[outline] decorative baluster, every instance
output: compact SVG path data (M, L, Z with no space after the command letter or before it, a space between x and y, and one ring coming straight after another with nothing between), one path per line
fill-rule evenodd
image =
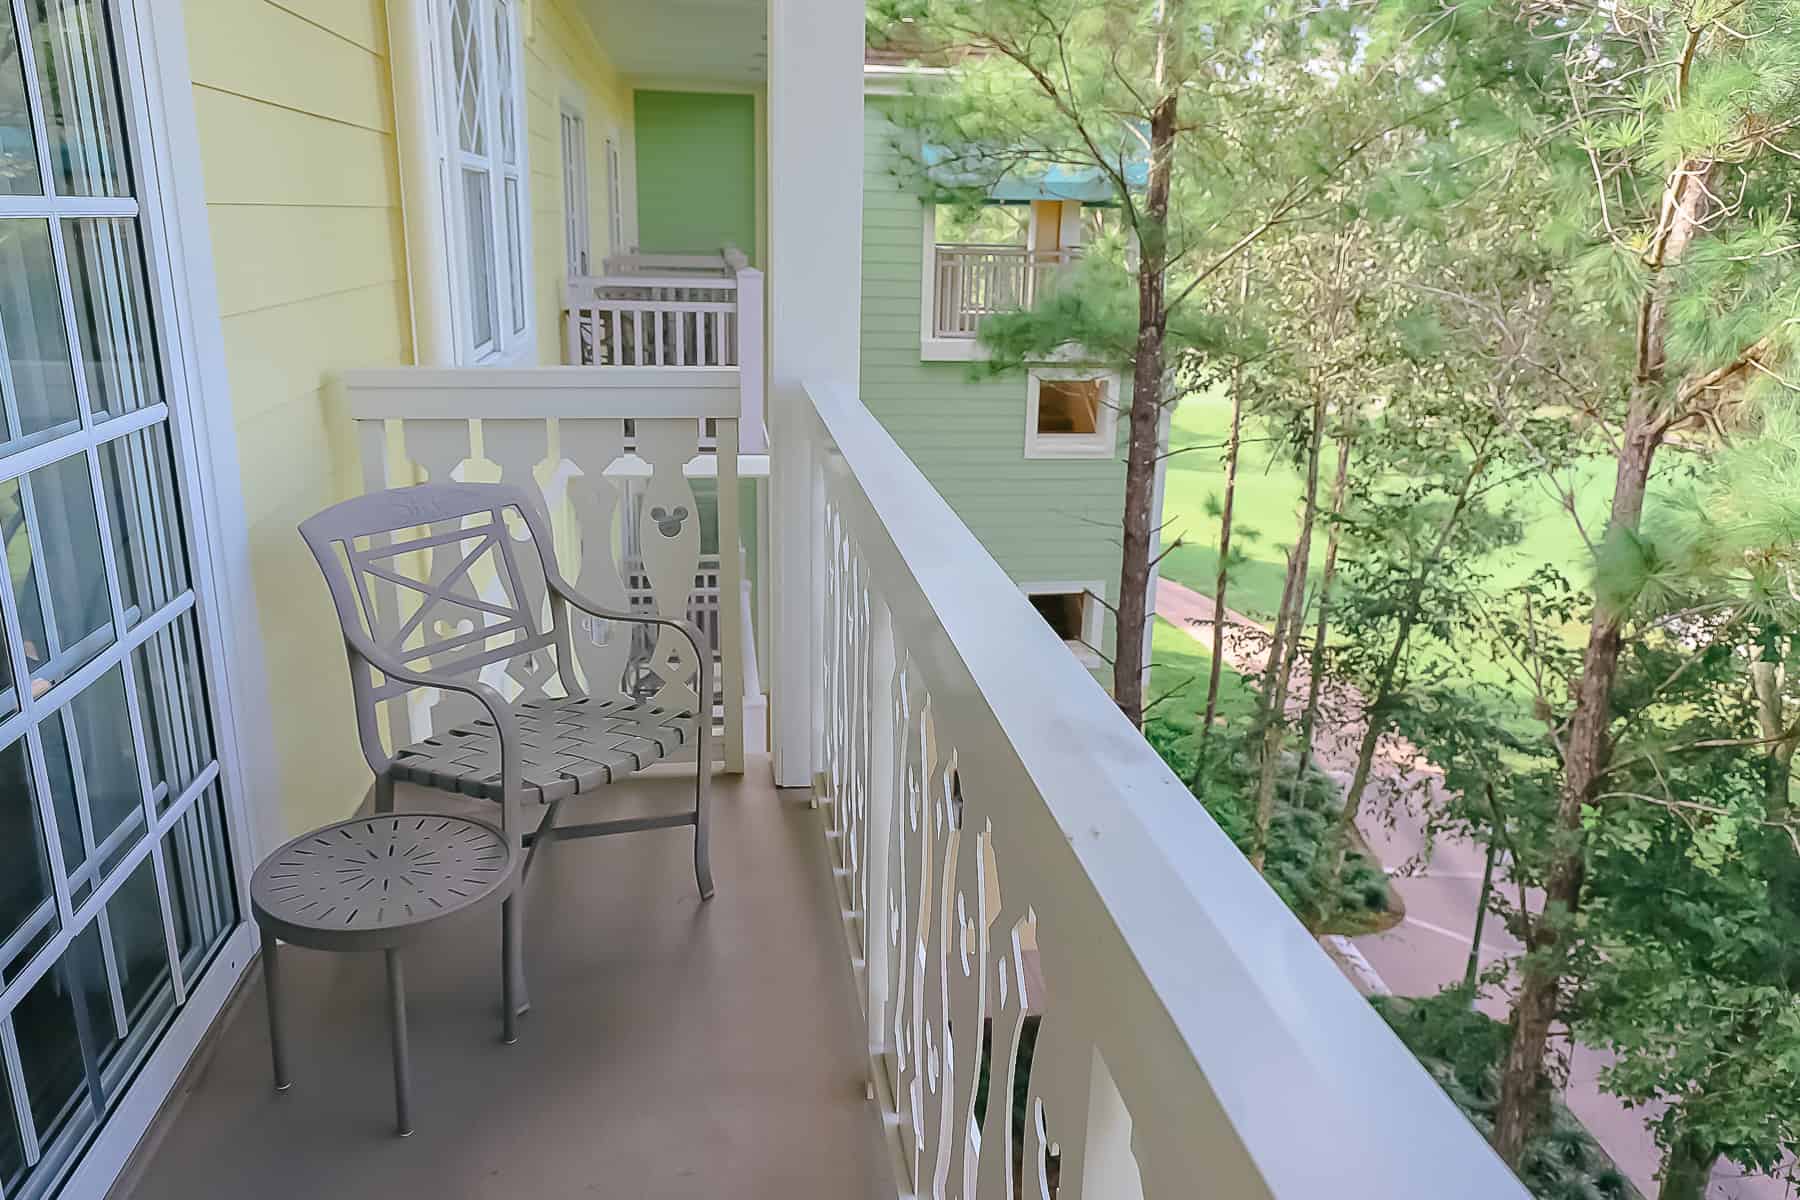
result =
M627 612L628 597L614 545L615 517L622 498L622 489L603 473L624 454L623 421L610 418L562 418L558 424L560 452L579 472L567 484L577 542L575 582L584 595L603 608L617 612ZM605 700L621 695L631 643L625 627L595 618L576 616L575 654L587 692Z
M404 420L402 439L407 456L429 482L451 481L471 454L471 426L466 419L420 419ZM480 714L479 704L466 697L432 690L429 695L416 690L407 697L413 741L430 735L434 728L444 728ZM425 551L429 565L420 575L428 588L438 588L464 557L463 548L454 543ZM468 647L432 656L429 663L433 670L443 670L469 654ZM445 639L461 631L446 627L415 630L414 643ZM466 578L461 581L461 589L473 593ZM402 594L403 607L408 599Z
M700 536L698 503L682 469L698 452L699 422L683 418L640 418L635 421L638 454L652 467L639 512L639 534L646 575L650 582L658 615L677 621L685 621L699 553ZM695 689L698 666L689 640L667 627L659 627L651 667L664 682L654 698L657 704L690 708L704 719L711 720L711 697L700 698Z
M542 493L534 471L548 456L548 424L543 418L488 419L482 420L483 455L500 468L502 482L521 487L541 502ZM556 681L556 662L547 650L510 659L504 666L504 674L522 689L517 699L530 701L545 698L548 686ZM524 593L519 599L523 610L531 615L537 630L548 628L547 590L540 564L532 562L515 572ZM517 558L516 544L529 544L529 532L522 522L508 517L508 532L515 546L507 548L508 557Z

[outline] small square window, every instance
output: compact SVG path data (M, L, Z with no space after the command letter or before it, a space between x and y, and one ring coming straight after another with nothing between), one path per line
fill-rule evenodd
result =
M1093 435L1098 431L1105 384L1099 379L1073 380L1043 380L1040 385L1036 429L1037 435Z
M1117 374L1048 369L1029 372L1026 419L1025 458L1075 457L1109 458L1115 455L1118 399L1118 378Z
M1084 629L1084 614L1087 598L1085 593L1042 593L1029 596L1031 604L1050 626L1060 639L1066 642L1082 641Z
M1099 653L1105 607L1100 600L1102 589L1100 584L1071 581L1057 581L1020 584L1033 608L1060 640L1066 644L1082 664L1090 669L1098 669L1105 664Z

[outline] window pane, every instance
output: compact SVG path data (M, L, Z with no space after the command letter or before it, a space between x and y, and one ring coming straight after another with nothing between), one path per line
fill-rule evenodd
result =
M126 700L122 669L114 667L72 701L68 708L76 743L77 797L84 797L96 853L103 855L100 870L103 875L142 838L145 825L137 763Z
M14 1195L24 1170L24 1156L22 1143L18 1133L11 1087L5 1072L0 1072L0 1185L8 1195Z
M494 249L490 183L488 171L464 168L463 179L467 226L467 251L469 267L472 344L477 349L485 348L494 341L497 298L493 259Z
M24 84L23 67L14 17L10 5L0 6L0 194L25 195L41 194L43 190L35 152L35 142Z
M0 394L4 394L6 425L0 444L60 426L75 429L78 413L75 385L47 221L33 220L0 220L0 331L4 336L6 373L11 383L0 381Z
M64 712L59 712L43 720L38 726L46 767L46 774L65 873L70 879L71 903L79 905L92 889L92 873L82 870L87 862L91 831L86 825L77 798L74 768L64 722Z
M499 132L503 161L508 164L516 164L518 160L513 97L514 80L513 73L510 7L500 0L494 4L494 33L497 70L495 83L498 103Z
M126 624L135 625L187 591L190 585L189 567L181 530L176 486L166 426L155 426L106 444L100 451L102 478Z
M460 147L465 152L484 156L487 152L483 111L481 50L475 13L476 0L450 0L450 33Z
M131 184L123 137L124 122L114 64L109 14L100 0L29 0L28 6L56 190L63 195L130 195Z
M88 387L88 403L96 419L105 419L163 401L163 395L147 296L146 276L136 220L121 218L82 218L64 221L64 236L76 321Z
M213 760L214 754L206 712L206 695L191 611L137 649L134 664L153 794L159 813L172 804Z
M86 1078L71 991L63 962L49 970L21 1000L13 1015L21 1056L28 1103L41 1142L47 1141L77 1105Z
M527 311L522 242L520 201L518 180L509 177L504 180L511 304L511 328L514 333L522 333L526 326Z
M214 785L170 831L165 840L164 851L174 912L177 947L186 971L190 972L211 953L236 923L236 901L227 858L227 842L218 788Z
M147 855L106 906L115 963L119 972L122 997L130 1028L136 1029L157 1005L151 1003L171 978L153 858Z
M5 529L12 590L18 601L27 661L37 695L70 674L112 643L111 611L86 455L78 454L30 473L22 485L17 479L0 484L0 527Z
M26 741L22 737L0 752L0 943L11 937L53 894L49 865L32 783Z

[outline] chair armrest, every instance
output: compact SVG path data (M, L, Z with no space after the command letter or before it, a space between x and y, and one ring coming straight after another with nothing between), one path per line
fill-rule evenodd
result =
M416 687L429 687L469 696L482 705L493 722L500 745L501 757L502 829L515 842L522 833L519 810L521 753L517 723L511 706L495 688L478 680L470 681L408 667L396 657L381 649L360 630L345 626L343 632L349 649L353 656L380 671L386 679Z
M710 731L713 688L713 667L710 649L702 632L690 621L640 614L615 612L605 608L583 594L559 574L546 571L547 581L552 591L571 606L592 617L672 628L684 636L693 647L698 665L697 693L700 711L696 713L697 743L700 751L705 752Z

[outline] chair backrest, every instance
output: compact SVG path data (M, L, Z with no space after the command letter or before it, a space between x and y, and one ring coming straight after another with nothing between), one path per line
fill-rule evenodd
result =
M562 604L548 604L543 565L554 567L551 527L535 496L513 485L447 482L393 489L355 497L321 511L301 524L300 532L324 573L341 627L358 630L405 669L463 680L483 677L510 698L530 700L553 694L579 694L570 663L567 623ZM381 702L409 697L415 686L375 676L375 670L347 641L364 755L378 772L386 767L378 714ZM442 694L432 709L433 727L478 713L466 698ZM396 742L411 737L396 730Z

